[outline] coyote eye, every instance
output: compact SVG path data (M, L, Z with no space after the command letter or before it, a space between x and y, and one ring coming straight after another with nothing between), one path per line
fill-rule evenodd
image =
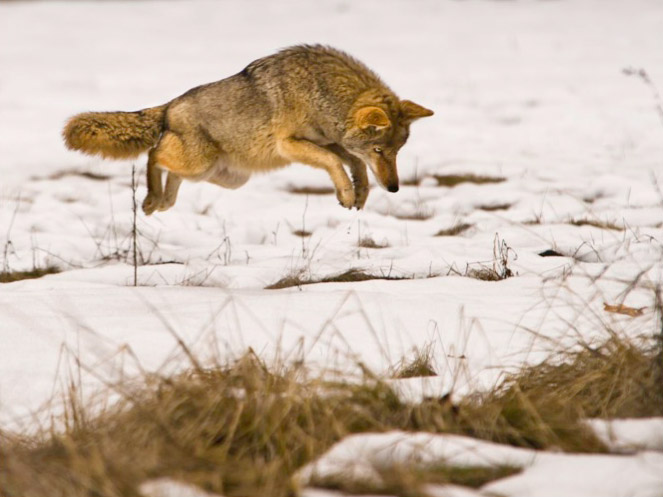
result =
M381 154L383 150L381 147L374 147L373 150L376 153Z

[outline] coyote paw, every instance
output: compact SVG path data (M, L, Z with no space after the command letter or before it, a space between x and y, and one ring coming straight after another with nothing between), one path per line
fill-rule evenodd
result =
M355 204L355 193L353 187L337 189L337 198L342 206L351 209Z
M149 192L144 200L142 205L142 209L145 214L149 216L151 214L156 210L160 208L161 200L159 197Z
M169 209L175 204L176 198L170 197L167 194L160 202L157 207L157 210L161 211L165 211Z
M355 185L354 194L355 192L355 201L353 205L355 207L359 210L363 208L366 202L369 192L369 186L361 186Z

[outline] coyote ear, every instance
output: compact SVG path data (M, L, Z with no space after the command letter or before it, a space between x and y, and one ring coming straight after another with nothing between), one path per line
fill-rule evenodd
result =
M413 121L420 118L425 117L432 116L434 112L409 100L403 100L400 102L401 112L401 116L403 120L408 121Z
M368 107L363 107L357 110L354 115L355 122L358 127L363 130L369 127L373 127L377 129L382 129L392 125L385 111L378 107L372 106L366 106Z

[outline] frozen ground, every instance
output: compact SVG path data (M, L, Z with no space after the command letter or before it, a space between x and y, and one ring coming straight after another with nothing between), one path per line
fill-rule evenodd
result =
M381 372L417 347L433 344L440 378L410 381L397 386L407 399L452 390L457 394L494 383L503 370L543 359L551 350L578 340L600 340L606 326L631 336L651 333L655 319L651 287L662 280L663 199L655 183L663 181L663 127L654 88L621 70L642 67L663 92L663 5L657 0L472 2L300 1L274 2L12 2L0 4L0 244L3 271L55 264L62 273L0 286L0 427L29 427L33 413L73 379L91 387L141 370L166 371L185 365L176 337L181 337L200 357L225 359L252 347L264 357L305 358L318 367L351 370L360 361ZM401 178L422 180L392 195L374 187L364 212L345 211L332 196L289 193L289 187L331 186L324 174L300 165L253 180L235 192L204 184L184 183L176 208L147 218L139 214L139 287L131 287L131 162L107 162L66 151L58 135L67 116L85 110L132 110L163 103L194 86L233 74L253 59L293 43L322 42L347 50L374 68L397 93L435 110L436 116L414 123L410 140L398 158ZM414 280L325 283L281 290L263 288L296 271L317 280L352 268ZM495 240L508 244L508 266L516 276L497 283L463 277L468 268L493 267ZM470 173L505 178L506 182L438 187L434 175ZM603 303L645 308L639 317L605 313ZM457 237L435 237L435 233L460 223L473 225ZM633 495L661 495L646 492L649 479L636 480ZM523 495L517 484L494 489L506 495ZM660 437L660 422L635 430ZM357 247L366 236L386 248ZM604 227L570 225L570 221L597 221ZM548 248L562 256L539 257Z

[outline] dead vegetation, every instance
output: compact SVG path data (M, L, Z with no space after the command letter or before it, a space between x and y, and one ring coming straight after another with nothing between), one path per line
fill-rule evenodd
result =
M569 221L569 224L580 227L581 226L590 226L602 229L610 230L615 231L625 231L625 226L620 226L613 222L603 221L595 219L583 218Z
M439 230L434 236L457 236L465 232L474 226L472 224L464 223L458 223L453 226L449 228Z
M449 174L447 175L435 175L431 176L437 181L437 186L454 187L462 183L485 184L491 184L500 183L506 181L506 178L502 177L495 177L470 174Z
M375 241L371 236L365 236L360 239L357 246L363 248L380 249L389 247L389 243L387 241L379 242Z
M661 342L635 344L612 334L605 343L593 347L585 345L509 375L497 388L452 402L449 396L412 405L402 402L392 389L375 375L369 373L361 383L340 383L308 378L301 366L269 368L251 352L230 366L192 371L167 378L148 376L141 385L118 385L114 390L122 400L93 415L79 404L74 390L58 431L47 427L35 436L0 434L0 485L4 496L90 496L109 497L137 495L137 487L147 479L168 476L226 496L289 496L297 493L296 471L325 452L333 444L349 434L395 430L461 434L520 447L581 452L603 452L607 450L583 421L588 418L663 416L662 357ZM478 468L441 465L426 468L404 465L379 470L384 479L378 488L348 478L316 479L310 485L360 492L407 496L423 495L425 483L454 483L474 487L519 471L512 467ZM431 349L425 349L400 369L402 378L415 362L430 367Z
M448 272L451 274L468 277L484 281L501 281L514 276L514 272L509 266L510 260L517 260L517 255L513 249L496 232L493 242L493 259L491 263L487 263L479 262L467 264L464 273L452 266Z
M302 272L297 272L286 276L282 278L275 283L266 287L266 289L280 289L317 283L350 282L354 282L372 280L394 280L413 279L402 276L395 276L390 274L376 275L368 273L360 269L352 268L345 272L321 278L315 278L308 276Z
M464 276L483 281L500 281L508 278L513 276L513 272L507 268L504 272L499 272L494 268L482 265L479 268L468 267Z
M512 205L511 203L494 203L489 204L485 204L477 206L477 210L478 209L489 212L504 210L508 210Z
M419 349L415 349L412 358L408 360L404 359L399 362L393 369L393 371L390 376L400 379L407 378L419 377L438 376L433 365L433 350L430 345Z
M312 482L312 486L343 492L343 495L392 495L402 497L427 497L423 483L440 485L449 484L459 485L472 488L479 488L483 485L492 481L519 473L521 468L509 466L481 467L456 467L443 464L424 467L414 467L406 465L388 465L384 467L375 468L380 481L371 481L331 476L315 477Z
M414 175L407 177L401 178L400 182L401 186L418 186L422 183L423 177L420 176L415 173Z
M46 275L59 273L61 271L58 267L51 265L42 268L36 267L30 270L24 271L18 271L8 270L0 272L0 283L8 283L28 279L33 279L40 278Z
M109 175L96 173L90 171L72 170L64 170L56 172L45 178L51 180L59 180L68 177L79 177L95 181L104 181L108 180L113 177ZM42 178L32 178L38 180Z
M325 195L334 194L335 191L333 187L325 186L296 186L292 185L287 188L287 190L289 193L305 195Z

